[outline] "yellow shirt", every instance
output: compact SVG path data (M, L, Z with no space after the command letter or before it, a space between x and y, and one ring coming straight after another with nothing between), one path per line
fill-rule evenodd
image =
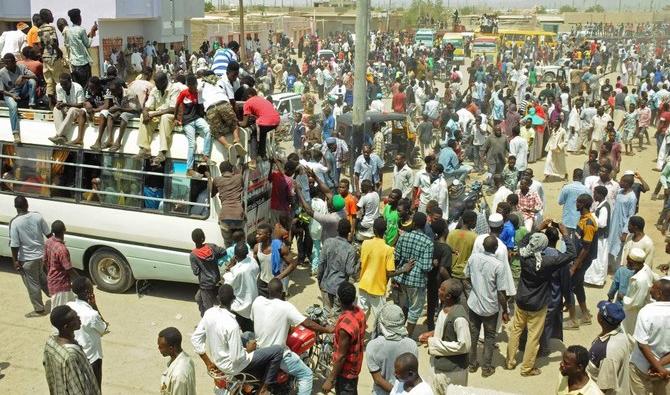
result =
M387 245L383 238L376 237L363 242L361 248L361 271L359 289L366 291L369 295L383 296L386 292L388 279L387 272L395 270L394 255L394 248Z

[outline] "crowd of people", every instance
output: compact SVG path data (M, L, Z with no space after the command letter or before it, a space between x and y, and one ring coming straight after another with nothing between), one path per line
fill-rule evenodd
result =
M476 56L466 68L453 64L453 47L416 45L407 33L369 33L366 104L371 111L406 114L413 125L422 168L413 170L402 152L386 164L383 125L375 125L359 147L337 129L337 120L353 103L354 44L351 33L299 39L296 60L286 39L278 42L279 51L264 52L259 43L243 44L251 54L246 62L239 60L239 42L211 48L205 42L198 53L159 51L154 42L133 51L130 64L141 74L127 84L119 50L113 50L103 78L92 77L87 48L98 27L83 29L79 10L69 10L70 23L56 22L66 41L62 49L49 10L44 9L33 18L37 39L24 22L16 30L35 40L24 45L4 39L0 91L9 110L16 143L20 143L19 103L37 107L38 62L56 127L53 144L82 147L88 117L97 114L101 120L92 150L118 151L129 121L139 117L138 158L160 163L169 155L172 131L180 125L189 140L188 176L210 177L196 168L196 135L204 136L203 162L208 163L214 142L245 155L238 129L252 126L250 157L270 160L270 216L253 235L245 235L240 164L219 163L220 175L212 179L213 195L221 200L220 220L223 244L207 242L203 230L193 229L190 265L198 279L197 306L202 317L190 339L192 348L212 376L248 374L258 379L260 394L273 391L280 369L296 378L299 395L311 394L315 375L285 343L291 328L300 325L333 340L332 364L321 387L324 393L355 394L365 359L377 394L445 394L449 386L467 386L469 374L495 375L493 356L504 325L509 333L504 369L515 370L520 347L524 349L519 372L522 377L542 374L535 361L551 352L550 339L563 339L563 331L597 323L601 328L597 339L564 349L556 394L663 394L670 390L670 281L667 264L654 266L655 246L645 231L646 220L638 213L641 194L651 189L639 172L626 170L626 157L637 153L653 159L660 176L652 196L665 202L655 226L665 234L670 222L670 163L668 153L670 114L670 48L664 43L652 44L635 40L603 41L572 36L555 47L528 41L522 46L502 47L496 63ZM15 197L16 216L9 227L14 266L21 275L34 308L27 318L47 315L41 292L51 297L50 322L59 333L48 338L44 353L45 372L51 393L99 394L102 384L102 341L107 325L97 306L91 282L72 268L65 240L66 224L56 220L49 227L39 213L30 212L25 196ZM171 326L157 334L160 353L170 359L160 390L166 394L195 394L195 364L182 348L182 334ZM291 129L294 153L274 158L266 149L266 136L279 126L279 115L269 95L284 90L300 94L304 107ZM289 302L291 274L301 265L309 265L334 325L322 325L308 318ZM476 177L486 183L492 205L476 202L454 214L454 192ZM565 71L545 86L538 83L535 64L566 58ZM549 213L543 182L566 181L557 199L563 213ZM604 286L609 272L613 275L606 301L587 301L585 284ZM418 342L427 346L433 376L424 382L418 373ZM568 167L568 157L587 152L587 163ZM528 164L544 160L544 174L537 178ZM447 64L447 77L441 82L434 71L437 64ZM149 150L156 128L161 142L159 152ZM391 182L384 182L385 171L392 167ZM330 49L335 56L319 56L322 49ZM24 52L22 63L16 61L16 51ZM79 132L67 141L75 125ZM656 147L649 148L653 131Z

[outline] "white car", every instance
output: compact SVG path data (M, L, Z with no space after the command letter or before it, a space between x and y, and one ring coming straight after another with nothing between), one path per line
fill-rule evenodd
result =
M556 81L559 74L559 70L566 67L566 62L568 66L570 62L570 58L561 58L556 64L550 65L535 65L538 81L548 82L552 82Z
M317 57L319 60L323 60L330 61L330 60L335 58L335 54L332 50L324 49L319 51L318 50Z

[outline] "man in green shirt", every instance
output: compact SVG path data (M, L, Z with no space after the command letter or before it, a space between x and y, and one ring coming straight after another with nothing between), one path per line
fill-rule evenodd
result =
M462 223L460 227L450 232L447 237L447 243L454 255L451 268L451 276L459 281L463 287L465 296L461 298L461 302L465 305L466 301L471 289L471 284L464 274L465 268L472 251L477 234L472 230L476 227L477 215L473 210L466 210L462 216Z
M395 246L395 244L399 235L399 216L397 208L397 205L403 193L398 189L393 189L390 193L383 211L383 216L387 224L387 228L384 237L386 244L390 246Z

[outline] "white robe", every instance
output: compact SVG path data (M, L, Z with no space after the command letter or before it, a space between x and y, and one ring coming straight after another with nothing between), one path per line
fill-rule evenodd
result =
M563 177L567 174L566 167L566 158L565 149L567 142L567 131L561 127L552 132L545 149L547 153L544 170L544 175L547 176Z
M590 266L585 273L584 280L585 283L597 286L603 286L607 276L609 255L608 251L609 247L608 241L608 237L599 237L597 241L597 257L592 262ZM609 225L609 216L610 214L607 209L601 209L597 220L598 228L603 228ZM596 209L606 202L604 200L602 203L596 206Z
M622 324L624 331L627 335L632 336L634 331L638 313L650 300L650 296L649 292L651 288L652 284L655 280L655 276L651 268L647 265L643 265L642 269L633 275L630 280L627 292L623 299L623 306L625 314L625 318Z

